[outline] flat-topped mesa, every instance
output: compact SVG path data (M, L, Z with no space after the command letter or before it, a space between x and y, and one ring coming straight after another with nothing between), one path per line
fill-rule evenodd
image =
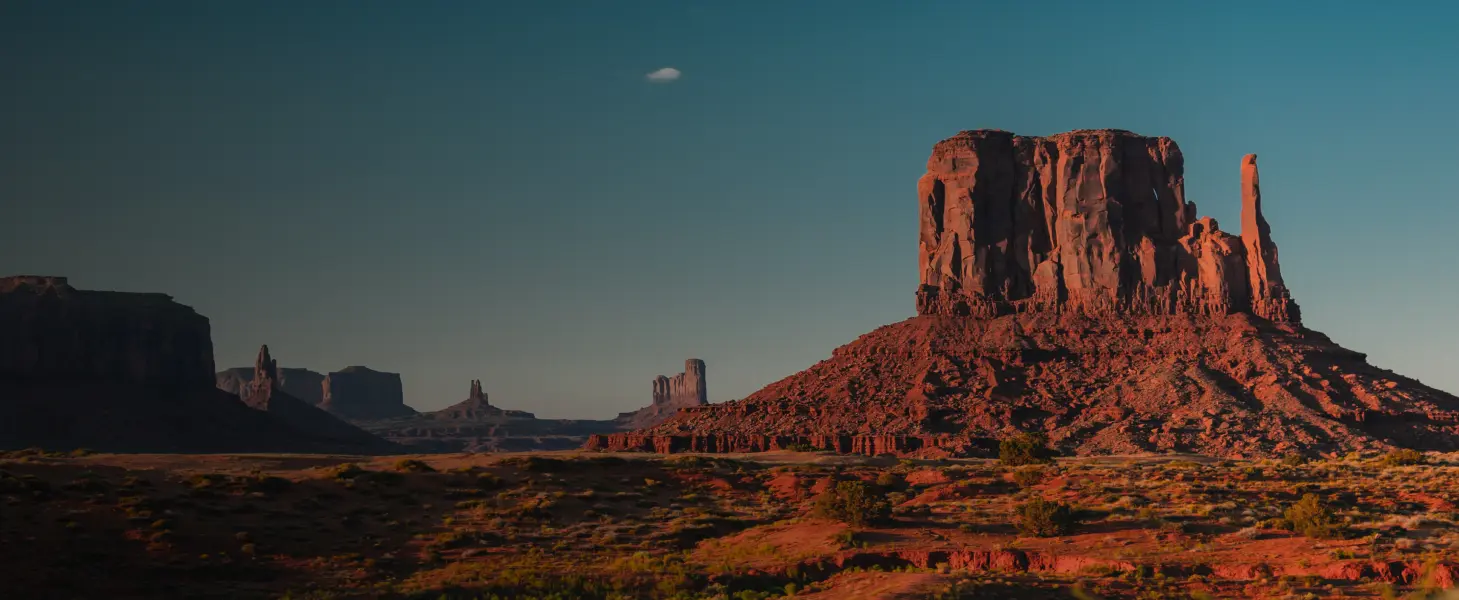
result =
M208 319L164 294L81 290L71 287L66 277L23 275L0 277L0 381L55 381L146 385L191 388L209 386L213 378L213 353Z
M382 372L361 366L352 366L326 374L322 386L323 399L319 406L332 414L349 419L381 419L415 415L416 411L404 403L402 378L398 373Z
M1275 249L1261 211L1254 155L1243 160L1243 237L1223 232L1212 218L1197 219L1195 205L1185 200L1182 153L1174 141L1163 137L1147 137L1120 130L1079 130L1046 137L1026 137L995 130L966 131L936 144L918 186L920 217L918 314L990 316L1017 312L1074 310L1090 314L1221 314L1245 311L1275 321L1300 322L1300 312L1281 282Z

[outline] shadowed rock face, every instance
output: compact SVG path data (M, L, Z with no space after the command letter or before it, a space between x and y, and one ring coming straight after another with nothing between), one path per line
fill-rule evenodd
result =
M538 419L530 412L500 408L491 404L479 380L472 380L467 399L441 410L396 418L360 421L360 425L373 433L391 441L410 446L418 451L455 452L465 451L474 452L540 450L559 450L580 447L591 434L616 431L621 428L613 421Z
M620 414L616 421L629 429L635 429L653 426L665 420L681 409L708 404L707 395L706 368L704 361L697 359L688 359L685 363L685 371L673 377L659 376L652 381L652 403L648 406L633 412Z
M354 445L362 452L383 452L396 449L392 444L339 419L327 412L285 392L280 385L278 365L266 345L260 348L252 379L247 385L241 398L248 407L268 413L292 428L307 436Z
M271 411L253 410L237 396L216 388L208 319L164 295L76 290L62 277L0 277L0 448L90 449L119 452L357 452L380 447L378 440L312 434L289 425ZM333 421L332 417L296 399L297 404ZM270 358L267 368L276 369Z
M11 379L102 382L147 385L192 386L213 382L213 356L208 319L164 294L84 291L71 287L65 277L15 276L0 279L0 377Z
M316 406L323 402L323 386L325 375L308 369L279 367L278 371L279 385L283 390L293 396ZM232 368L216 373L216 385L221 390L241 396L253 378L254 367Z
M1243 159L1243 229L1241 237L1222 232L1214 219L1196 217L1195 204L1185 201L1182 154L1174 141L1115 130L1077 131L1045 137L1021 137L999 130L966 131L936 144L918 186L920 217L918 313L988 316L1035 310L1074 310L1090 314L1220 314L1250 312L1274 321L1300 322L1300 313L1282 284L1276 261L1276 248L1261 212L1254 154Z
M918 317L876 329L831 353L830 358L735 402L684 408L656 426L629 433L594 435L586 447L607 450L746 452L798 446L867 454L992 454L999 440L1025 431L1042 431L1066 453L1192 452L1229 458L1404 448L1459 450L1459 398L1367 363L1365 358L1300 325L1300 312L1284 285L1263 206L1254 154L1241 159L1242 236L1226 233L1183 198L1183 159L1174 141L1103 129L1031 139L999 131L969 131L937 144L918 187L920 227Z
M392 418L412 415L417 413L404 403L402 382L399 374L375 371L363 366L352 366L327 375L323 383L323 400L320 406L331 413L351 420L362 420Z

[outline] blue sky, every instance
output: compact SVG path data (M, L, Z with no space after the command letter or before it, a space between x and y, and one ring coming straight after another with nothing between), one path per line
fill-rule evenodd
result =
M553 416L606 417L647 404L653 376L677 373L688 356L706 359L711 401L738 398L815 362L861 334L914 313L917 181L932 143L965 128L1001 128L1029 135L1108 126L1175 138L1186 156L1188 198L1233 230L1239 225L1239 159L1259 153L1267 217L1306 324L1388 368L1459 392L1459 243L1453 145L1459 137L1458 10L1446 2L1392 9L1369 3L573 2L13 2L0 7L0 272L69 275L81 288L168 292L211 318L218 367L248 365L263 342L284 365L330 370L357 363L404 374L408 403L429 410L463 399L477 377L497 404ZM644 76L666 66L682 73L676 81L653 83Z

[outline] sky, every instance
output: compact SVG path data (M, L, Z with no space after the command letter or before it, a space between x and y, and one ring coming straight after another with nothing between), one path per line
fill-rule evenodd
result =
M1459 137L1459 9L1452 3L1409 4L1401 10L1365 2L868 2L864 1L606 2L167 1L133 2L11 0L0 9L0 273L64 275L82 289L166 292L210 318L218 368L249 365L263 343L284 366L329 371L356 364L403 374L407 403L428 411L463 400L471 379L480 379L494 404L551 417L607 418L649 403L653 376L678 374L689 356L706 360L710 401L737 399L829 356L834 348L915 312L917 211L915 187L933 143L964 129L997 128L1035 136L1082 128L1119 128L1176 139L1185 155L1187 198L1232 230L1239 229L1239 162L1246 152L1260 155L1265 212L1305 323L1385 367L1459 393L1459 206L1453 148Z

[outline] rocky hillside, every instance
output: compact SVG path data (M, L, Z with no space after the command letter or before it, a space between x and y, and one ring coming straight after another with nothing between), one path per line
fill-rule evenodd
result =
M918 189L920 219L918 317L878 329L835 351L830 358L737 402L686 409L659 426L632 433L594 437L589 448L671 451L746 451L801 445L858 453L987 454L999 440L1023 431L1044 431L1059 448L1080 454L1176 451L1231 457L1342 452L1395 446L1447 450L1459 447L1459 398L1366 363L1365 358L1300 325L1300 311L1282 281L1275 244L1264 216L1255 155L1242 158L1243 205L1241 235L1226 233L1184 198L1182 155L1173 141L1102 129L1032 139L998 131L966 131L936 145Z

